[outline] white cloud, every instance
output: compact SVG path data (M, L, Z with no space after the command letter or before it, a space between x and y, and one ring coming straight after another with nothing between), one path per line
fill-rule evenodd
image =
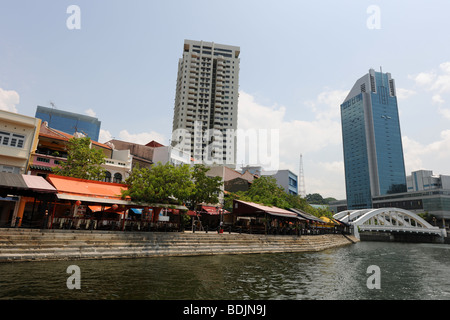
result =
M439 71L422 72L412 76L410 74L409 78L414 80L417 86L422 87L429 91L433 91L439 93L450 92L450 62L444 62L439 65Z
M436 94L432 96L432 102L436 104L440 104L439 105L444 103L445 102L442 98L441 95L437 94Z
M90 108L86 110L85 109L85 113L89 116L94 117L96 117L96 114L94 110Z
M101 129L99 136L99 142L105 143L106 142L115 139L138 144L142 144L144 145L154 140L162 144L166 144L166 139L164 135L154 131L149 132L133 133L129 133L128 130L121 130L118 137L113 136L113 134L108 130Z
M424 89L432 95L431 100L432 104L438 105L438 109L437 112L445 118L450 119L450 108L444 108L445 100L443 96L450 92L450 62L444 62L439 65L438 71L422 72L414 76L408 76L414 80L417 86Z
M402 138L404 153L406 172L407 175L416 170L425 169L432 170L438 174L450 174L450 169L447 164L450 163L450 130L442 130L438 140L428 143L421 143L406 136Z
M403 100L407 99L412 96L416 94L416 91L408 89L400 88L398 88L396 89L397 97L399 100Z
M414 76L409 76L409 78L413 79L418 86L426 86L431 84L434 80L436 76L435 73L431 72L422 72Z
M3 110L12 112L17 113L17 110L16 105L19 104L20 99L19 95L16 91L12 90L5 90L1 88L0 89L0 110Z
M444 71L446 73L450 74L450 62L445 62L440 64L440 69Z
M112 135L108 130L100 129L99 136L99 142L104 143L109 141L113 139L113 137Z
M130 133L126 130L121 130L119 133L119 140L121 140L131 142L138 144L144 144L144 145L154 140L162 144L166 144L166 140L165 136L159 133L154 131L148 132L134 133Z
M336 90L327 90L318 95L315 101L309 101L305 103L312 107L316 118L310 121L289 119L285 119L286 113L286 107L277 105L267 106L258 103L251 94L241 91L239 97L239 107L238 128L249 132L253 130L257 136L257 129L270 129L277 130L279 137L278 148L279 152L278 169L289 169L298 175L299 168L299 158L300 154L315 165L305 174L311 182L307 188L307 193L317 192L326 196L345 197L343 178L344 174L343 167L333 162L327 163L322 160L335 157L342 158L341 145L341 129L339 113L339 107L348 92ZM246 165L249 157L245 152L242 145L238 145L237 161L239 166L243 161Z
M327 90L318 94L316 100L312 101L306 101L305 105L309 106L316 115L316 119L329 119L336 118L340 117L340 106L345 99L348 94L349 90Z
M402 143L404 152L405 172L407 176L413 171L424 169L423 164L422 157L424 153L424 146L418 142L406 136L402 136Z
M446 75L442 75L438 76L436 80L433 84L430 89L434 91L436 91L440 93L449 92L450 92L450 75L448 74L444 74Z

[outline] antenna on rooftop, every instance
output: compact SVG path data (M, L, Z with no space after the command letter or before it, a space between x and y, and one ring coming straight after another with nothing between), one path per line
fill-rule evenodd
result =
M298 192L301 197L304 198L306 197L306 192L304 174L303 169L303 165L302 154L300 154L300 158L299 173L299 192Z
M56 110L56 106L54 102L52 101L49 102L49 103L51 106L52 111L50 111L49 116L48 127L51 127L52 113L55 108Z

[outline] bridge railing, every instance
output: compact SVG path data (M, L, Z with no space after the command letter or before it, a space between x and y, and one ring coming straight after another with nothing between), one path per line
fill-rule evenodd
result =
M377 226L369 225L359 225L358 227L360 231L404 231L413 232L424 233L441 234L442 230L437 227L430 228L418 227L404 227L392 225L391 226L385 225L375 225Z

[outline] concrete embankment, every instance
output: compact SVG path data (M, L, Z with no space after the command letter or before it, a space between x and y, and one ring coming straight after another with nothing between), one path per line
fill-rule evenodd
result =
M336 234L298 236L278 236L266 235L202 233L176 232L171 233L147 232L127 232L64 230L16 229L0 229L0 262L54 260L99 259L168 256L211 255L220 254L239 254L319 251L335 247L351 244L359 240L353 237Z

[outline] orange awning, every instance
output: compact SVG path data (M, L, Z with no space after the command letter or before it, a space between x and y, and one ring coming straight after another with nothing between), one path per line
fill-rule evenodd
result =
M70 200L79 200L85 202L111 204L129 204L129 202L121 199L121 191L126 189L126 186L116 183L111 183L67 177L52 175L48 175L47 180L57 189L57 196L59 199Z
M107 206L109 207L101 206L97 206L91 205L93 206L87 206L92 210L90 211L97 212L104 211L109 209L111 207Z

